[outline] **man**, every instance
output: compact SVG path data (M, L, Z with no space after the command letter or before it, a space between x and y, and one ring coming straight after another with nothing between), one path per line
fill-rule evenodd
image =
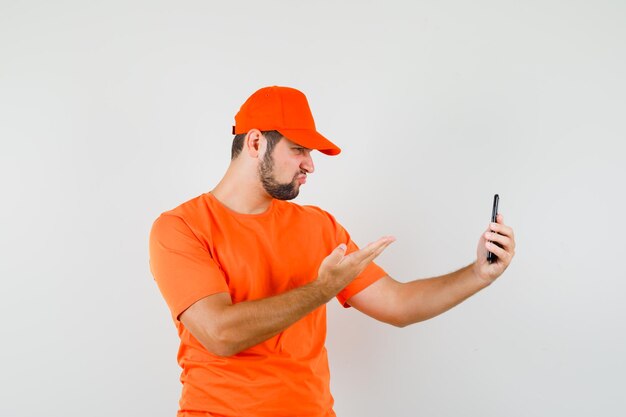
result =
M433 317L449 309L490 284L507 268L514 254L515 243L512 229L504 224L501 214L479 240L476 261L456 272L439 277L403 283L394 280L372 261L393 241L394 237L383 237L359 250L343 227L328 213L316 207L298 205L287 201L297 196L308 175L314 172L312 149L330 155L337 155L341 149L318 133L305 96L296 89L274 86L258 90L243 104L235 119L231 164L223 178L213 190L162 214L154 223L150 238L150 264L153 275L171 311L181 342L178 354L183 387L178 416L272 416L326 417L334 416L325 343L326 327L325 304L335 296L345 307L352 307L378 320L401 327ZM487 263L487 251L493 252L498 258L496 263Z

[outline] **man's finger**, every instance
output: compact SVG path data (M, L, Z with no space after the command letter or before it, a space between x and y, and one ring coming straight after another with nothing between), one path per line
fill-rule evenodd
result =
M386 246L395 240L395 238L391 236L382 237L376 241L369 243L366 247L362 248L359 252L363 253L365 257L369 256L380 248Z
M511 255L509 251L504 248L502 248L491 242L486 242L486 248L493 253L500 259L505 260L507 263L510 262Z
M505 225L503 221L503 217L498 217L499 222L495 223L491 222L487 230L494 231L495 231L503 235L507 235L508 236L513 237L514 235L513 229L509 226ZM502 216L500 213L498 216Z
M381 238L376 241L369 244L365 247L358 251L354 252L350 255L356 263L371 262L375 258L390 244L396 239L391 236L387 236Z
M488 232L484 235L486 240L499 243L500 244L506 246L508 246L511 240L509 237L503 234L492 232Z
M395 239L392 239L387 241L382 245L375 249L374 253L373 253L365 259L366 263L370 263L371 262L381 254L389 245L395 241Z

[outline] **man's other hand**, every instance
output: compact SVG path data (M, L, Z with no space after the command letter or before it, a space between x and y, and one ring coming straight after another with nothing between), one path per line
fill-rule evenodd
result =
M513 229L504 223L502 214L497 214L497 223L491 223L479 240L477 248L477 260L474 265L474 273L482 280L490 284L502 274L509 265L515 253L515 241ZM488 252L492 252L497 258L494 263L489 263L487 259ZM500 247L494 243L499 243Z
M383 252L385 248L395 241L395 237L387 236L381 238L376 241L369 244L363 248L346 255L346 244L341 244L330 253L322 262L318 271L317 283L322 289L324 293L329 299L333 297L354 279L379 255Z

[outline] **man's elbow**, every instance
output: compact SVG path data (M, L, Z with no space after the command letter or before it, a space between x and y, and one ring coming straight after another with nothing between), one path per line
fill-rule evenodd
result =
M407 326L411 324L411 323L407 318L402 315L397 313L382 315L376 315L378 316L373 315L371 316L379 321L393 326L398 328L402 328Z
M219 357L225 357L223 358L231 357L239 353L239 351L229 346L226 346L222 347L216 348L211 351L210 352Z
M203 346L211 353L217 356L222 357L230 357L240 352L233 346L228 344L218 343L213 343L209 346L205 345Z
M395 327L399 328L403 328L412 323L410 323L402 321L396 321L389 323Z
M407 313L398 312L392 316L387 322L395 327L402 328L406 327L413 324L424 321L428 319L428 317L411 315Z
M240 345L229 332L228 330L214 328L204 332L201 339L199 340L206 350L215 355L221 357L229 357L235 355L243 350Z
M388 323L398 328L403 328L413 323L403 318L397 318L395 319L388 322Z

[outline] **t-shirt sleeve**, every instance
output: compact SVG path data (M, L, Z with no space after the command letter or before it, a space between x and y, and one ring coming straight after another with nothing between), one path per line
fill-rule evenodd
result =
M351 307L347 302L350 298L388 274L379 266L372 261L364 270L361 274L354 279L351 283L338 293L336 297L342 306L346 308ZM346 255L360 249L352 240L348 232L329 214L330 217L335 227L337 239L337 245L344 242L347 246Z
M216 293L229 291L224 275L204 244L198 239L189 226L182 218L174 215L162 214L153 224L149 240L150 268L154 278L175 320L190 306L197 301L205 297Z

